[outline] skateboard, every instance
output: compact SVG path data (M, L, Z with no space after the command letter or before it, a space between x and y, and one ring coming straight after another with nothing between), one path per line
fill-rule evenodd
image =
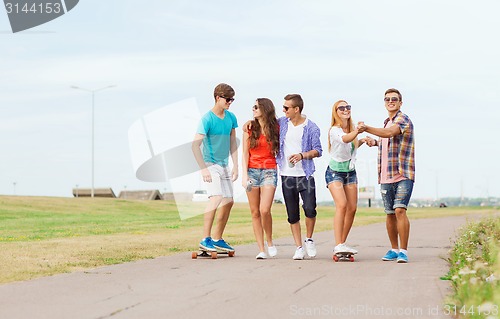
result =
M333 255L333 259L335 262L342 261L347 261L354 262L354 254L349 252L338 252L340 253L336 253Z
M205 249L199 248L199 250L197 251L192 252L192 259L196 259L199 257L209 257L212 259L216 259L218 258L218 254L226 254L230 257L234 257L235 252L233 251L230 252L219 250L215 252L213 251L209 251Z

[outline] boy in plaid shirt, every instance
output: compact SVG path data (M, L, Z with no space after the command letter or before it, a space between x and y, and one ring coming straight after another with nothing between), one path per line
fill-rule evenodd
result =
M378 179L381 186L381 192L387 217L386 222L387 231L392 247L381 260L388 261L397 260L398 263L408 263L408 243L410 224L406 213L413 188L415 177L414 134L413 124L408 116L401 112L402 100L402 94L396 89L392 88L385 92L384 102L389 116L385 121L383 128L375 128L367 125L362 122L358 122L358 131L365 131L379 137L378 141L367 137L367 145L372 146L378 146Z

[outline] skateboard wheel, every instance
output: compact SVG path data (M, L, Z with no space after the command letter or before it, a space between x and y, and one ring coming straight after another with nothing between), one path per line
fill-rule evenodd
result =
M235 253L234 251L230 251L232 252L228 252L228 256L230 257L234 257Z
M339 261L339 257L335 255L333 255L333 259L336 263L337 262Z
M350 262L354 262L354 257L352 256L350 256L349 259Z
M217 259L217 252L211 252L211 259Z
M192 259L197 259L198 253L196 252L192 252Z

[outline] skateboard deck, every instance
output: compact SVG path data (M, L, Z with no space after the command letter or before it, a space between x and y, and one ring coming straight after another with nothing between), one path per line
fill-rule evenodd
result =
M212 259L217 259L219 254L226 254L230 257L234 257L234 251L230 252L220 250L213 252L215 251L210 251L203 249L199 248L199 250L197 251L192 252L192 259L196 259L199 257L209 257Z
M333 255L333 259L335 262L342 261L347 261L354 262L354 254L349 252L338 252L340 253L336 253Z

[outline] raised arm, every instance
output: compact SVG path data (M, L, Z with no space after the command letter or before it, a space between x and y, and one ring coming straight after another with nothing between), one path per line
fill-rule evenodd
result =
M251 126L252 120L249 120L243 124L242 128L243 132L247 132L252 129L252 124Z
M356 128L355 130L342 136L342 140L344 143L348 143L352 142L356 138L359 133L359 132Z
M401 133L400 127L396 124L386 128L377 128L366 125L364 122L358 122L357 130L361 132L367 132L380 137L385 138L391 138L395 136L400 135Z

